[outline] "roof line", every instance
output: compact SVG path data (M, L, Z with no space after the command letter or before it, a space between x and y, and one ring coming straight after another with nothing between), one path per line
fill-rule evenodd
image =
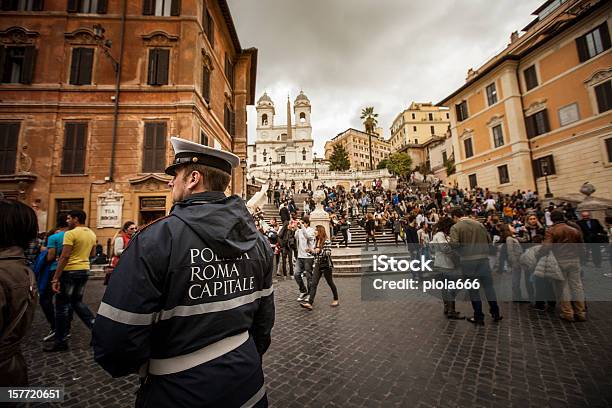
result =
M218 3L221 9L222 13L227 25L236 53L241 53L242 49L236 29L231 14L227 0L219 0Z

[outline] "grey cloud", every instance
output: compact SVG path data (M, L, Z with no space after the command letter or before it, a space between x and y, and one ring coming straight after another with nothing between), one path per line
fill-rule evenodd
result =
M504 48L512 31L519 30L534 18L530 15L544 0L442 0L436 1L404 0L228 0L242 45L246 47L254 46L259 49L257 98L267 89L277 105L277 123L284 123L286 98L289 91L293 100L301 88L310 97L313 107L313 134L317 151L322 154L324 142L349 127L362 128L359 118L361 107L373 105L379 114L379 123L387 132L394 117L412 101L438 101L462 85L468 68L478 66ZM249 107L249 142L255 139L255 110Z

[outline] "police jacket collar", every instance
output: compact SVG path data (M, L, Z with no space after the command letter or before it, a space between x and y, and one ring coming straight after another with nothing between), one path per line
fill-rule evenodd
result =
M188 205L199 204L207 202L212 202L222 200L227 196L222 192L208 191L194 194L182 201L177 203L179 205Z

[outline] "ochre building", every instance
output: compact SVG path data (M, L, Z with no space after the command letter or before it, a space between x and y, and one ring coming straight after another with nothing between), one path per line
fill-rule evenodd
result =
M548 178L551 192L556 196L576 193L584 182L589 181L597 187L599 197L612 197L612 57L610 34L612 3L608 1L589 0L559 1L549 0L534 12L535 18L524 30L524 34L513 33L506 49L477 70L469 70L466 84L437 104L450 107L452 140L456 163L457 177L460 187L480 186L507 193L518 190L537 190L543 196L546 191L544 179Z
M325 159L329 160L336 145L342 145L348 154L351 169L358 170L372 170L370 167L370 139L371 137L372 155L372 166L375 170L379 162L388 157L391 152L391 144L378 134L370 134L351 128L339 134L329 141L325 143ZM377 130L382 134L382 129Z
M23 200L37 209L41 230L52 228L59 215L73 208L83 208L88 214L87 224L93 228L102 244L128 219L143 225L166 214L172 205L165 168L173 158L169 137L177 136L237 153L244 163L233 173L231 192L241 195L246 165L246 106L254 103L257 49L242 49L226 0L96 0L48 1L2 2L4 10L0 17L0 70L0 190L4 196Z

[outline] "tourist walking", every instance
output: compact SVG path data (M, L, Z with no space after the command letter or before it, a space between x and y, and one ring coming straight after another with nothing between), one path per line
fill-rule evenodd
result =
M89 277L90 263L89 258L94 255L96 240L94 232L84 225L86 218L86 213L81 210L71 210L67 216L68 231L65 231L62 251L52 282L52 287L55 294L55 313L56 331L53 343L46 343L43 349L48 352L62 351L68 349L67 335L69 330L71 317L71 308L79 317L89 330L93 327L94 315L83 301L84 290Z
M601 252L603 243L608 243L608 237L601 223L596 219L592 219L589 211L581 211L581 219L577 223L582 232L584 241L587 244L585 253L584 262L586 264L587 258L590 253L593 264L597 268L601 267L602 260L602 256Z
M313 251L315 243L315 233L314 229L310 227L310 216L304 215L301 223L298 223L298 228L295 233L295 237L297 249L298 252L294 277L297 282L300 294L297 300L300 301L304 300L308 294L308 290L312 277L312 272L314 257ZM306 280L306 285L304 282L304 277Z
M23 387L28 385L28 378L26 361L21 350L21 343L30 330L38 297L34 275L31 269L27 266L25 252L30 242L37 237L38 229L38 224L36 215L33 209L19 201L0 199L0 354L0 387Z
M110 265L110 271L105 275L105 279L104 284L107 285L109 281L112 276L112 272L117 265L120 257L124 251L127 247L132 237L137 231L137 225L132 221L126 221L123 225L121 229L114 238L113 243L113 247L112 252L113 254Z
M457 262L458 258L449 243L450 230L454 223L450 218L444 216L434 227L434 234L431 241L431 248L434 255L434 269L436 273L437 279L447 282L455 282L460 278L460 274ZM444 306L444 314L447 318L456 320L465 319L456 309L455 302L457 290L444 288L440 291Z
M367 213L367 218L364 227L366 234L366 246L365 250L367 251L369 248L369 243L372 239L374 246L373 252L378 250L377 246L376 237L376 223L374 217L372 213Z
M310 252L315 255L313 274L309 289L309 294L300 305L308 310L312 310L314 301L321 276L324 277L332 292L333 300L329 306L335 307L339 305L337 288L333 280L333 264L331 256L331 250L325 229L322 225L317 225L315 230L316 242L314 249Z

